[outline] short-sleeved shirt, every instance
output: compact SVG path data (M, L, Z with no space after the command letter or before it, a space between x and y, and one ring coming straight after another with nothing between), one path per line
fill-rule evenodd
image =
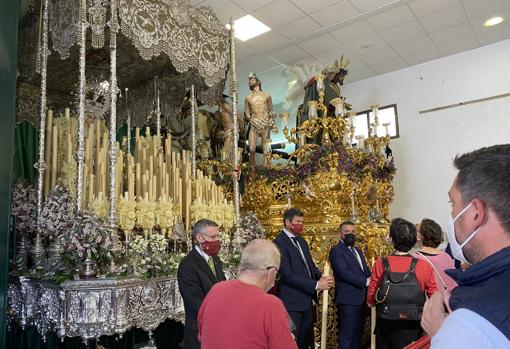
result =
M281 300L273 295L268 294L256 286L247 284L237 280L231 280L218 283L211 289L203 302L198 315L199 338L202 349L236 349L240 348L247 349L298 349L290 331L288 315Z

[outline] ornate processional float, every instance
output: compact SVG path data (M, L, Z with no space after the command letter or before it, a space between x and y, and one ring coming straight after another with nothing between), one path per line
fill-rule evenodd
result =
M174 274L183 252L191 247L189 233L194 220L207 217L220 223L224 234L223 260L234 267L242 246L253 237L274 237L281 228L283 210L292 205L305 211L305 235L318 266L323 264L331 247L337 240L338 225L347 218L356 223L362 247L369 263L389 250L386 244L388 207L393 198L392 180L395 172L392 159L385 151L391 141L388 135L378 135L377 105L373 107L374 123L368 138L355 137L354 113L339 91L349 63L342 58L311 79L295 127L288 128L288 113L280 113L284 136L296 149L288 154L272 152L270 141L260 145L264 164L248 164L246 142L240 131L245 125L237 110L238 99L233 30L227 31L208 7L191 7L186 0L91 0L55 1L43 0L28 6L22 21L18 91L18 121L29 121L39 131L36 186L20 181L14 189L12 212L15 222L16 250L9 287L10 322L35 327L43 337L55 331L61 338L79 336L88 341L103 335L121 335L134 326L151 333L165 319L183 320L183 309ZM330 305L327 337L336 338L334 307ZM231 104L223 93L227 69L231 69ZM218 112L198 108L203 105L218 105Z
M78 336L86 340L93 340L103 335L121 335L135 326L150 333L166 319L183 320L182 302L174 275L180 259L191 246L190 231L194 221L207 217L219 223L227 237L223 260L237 259L239 246L233 249L231 231L240 221L233 202L227 199L224 189L195 167L200 145L204 142L199 126L210 121L198 114L198 103L213 105L221 98L231 55L230 35L209 7L192 7L187 1L101 0L48 1L28 3L22 22L20 48L17 117L21 127L38 129L36 176L18 182L14 189L12 209L15 225L15 250L9 286L9 323L35 327L44 340L51 332L62 338Z
M234 169L242 173L241 180L243 189L241 210L254 212L262 224L269 238L275 237L282 229L283 212L290 207L298 207L305 213L304 237L308 242L316 264L326 266L331 247L338 242L339 224L346 220L354 221L357 231L358 245L363 251L370 266L379 256L388 254L391 250L387 242L389 206L393 199L392 181L395 173L395 168L389 147L390 141L387 124L382 125L386 130L385 134L377 134L380 125L377 105L371 106L374 118L367 138L355 135L355 113L340 92L340 87L347 72L348 61L342 57L333 64L325 67L321 73L313 77L306 87L305 100L298 110L296 127L288 128L289 113L280 113L282 131L288 143L296 146L292 153L272 152L271 140L262 145L263 164L253 166L246 162L238 166L215 160L201 161L198 166L213 176L223 173L222 182L235 194L236 190L226 175ZM324 348L336 348L337 329L335 304L330 296L328 306L321 304L324 326L319 322L316 327L317 334L329 339L321 341Z

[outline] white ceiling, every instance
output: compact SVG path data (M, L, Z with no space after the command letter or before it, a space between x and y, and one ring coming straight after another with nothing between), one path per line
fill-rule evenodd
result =
M280 74L285 66L301 62L329 64L343 54L351 59L346 83L364 79L510 38L510 0L293 0L191 0L192 5L207 5L213 7L221 21L227 23L232 16L234 20L249 13L273 29L269 32L245 42L236 41L237 67L241 96L246 89L248 72L253 71L259 75L265 88L272 94L275 102L283 101L287 88L286 80ZM506 20L502 23L491 28L483 27L484 21L495 15L503 16Z

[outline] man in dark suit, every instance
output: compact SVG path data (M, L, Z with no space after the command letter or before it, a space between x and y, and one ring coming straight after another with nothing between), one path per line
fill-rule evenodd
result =
M206 219L201 219L194 224L192 232L195 245L188 254L184 257L179 266L177 276L179 287L183 300L185 311L184 349L199 349L201 346L198 339L197 314L205 297L213 285L218 282L226 279L222 269L221 262L217 255L219 251L221 244L218 225L213 221Z
M344 349L360 349L362 345L362 337L363 333L366 307L365 303L367 286L369 285L370 277L370 272L363 254L355 245L356 237L354 224L349 221L345 221L340 226L340 242L330 250L329 259L333 270L335 281L335 303L337 304L339 329L339 348Z
M281 278L277 286L277 295L283 302L290 316L296 327L295 333L297 344L300 349L306 349L313 348L314 344L313 329L313 314L312 299L317 300L317 290L323 290L327 289L332 285L333 277L321 277L321 273L316 266L311 256L307 242L300 236L303 231L303 224L304 216L302 211L296 208L290 208L284 212L284 226L283 230L274 240L280 251L281 255L280 276Z

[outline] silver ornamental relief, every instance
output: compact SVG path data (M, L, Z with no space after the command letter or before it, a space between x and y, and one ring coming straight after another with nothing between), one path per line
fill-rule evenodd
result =
M89 0L89 6L88 10L89 16L88 20L92 31L92 46L95 48L100 48L104 46L104 39L106 23L106 18L107 10L106 5L104 0Z
M53 45L53 49L59 53L62 59L67 59L69 56L70 48L76 44L78 36L77 32L79 20L79 10L80 8L78 0L55 0L50 1L49 10L49 28Z
M49 332L54 332L61 338L78 336L84 339L90 339L105 335L122 334L134 327L141 328L146 331L154 331L165 319L172 319L183 322L184 316L182 305L182 300L178 291L176 278L157 278L149 280L134 278L120 280L112 279L103 279L68 281L59 286L46 282L21 277L9 279L9 310L8 318L9 324L16 320L21 326L29 325L34 326L44 338Z

